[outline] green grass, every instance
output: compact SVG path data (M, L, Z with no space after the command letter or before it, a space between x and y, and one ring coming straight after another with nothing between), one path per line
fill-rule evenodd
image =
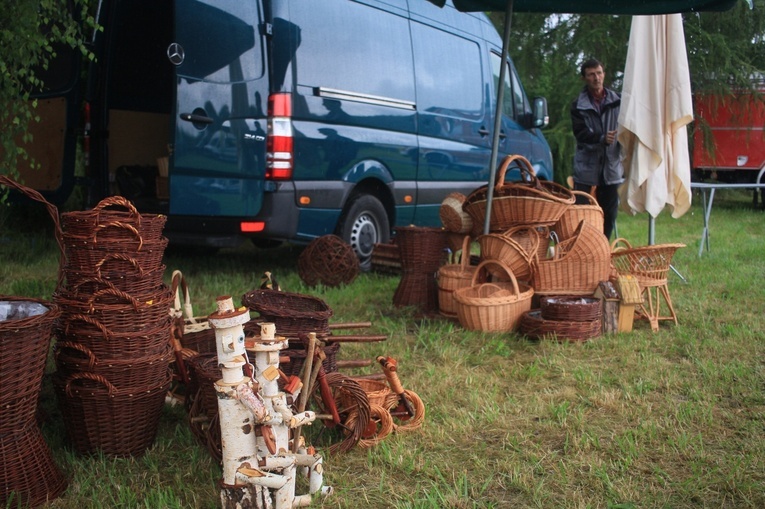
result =
M751 209L749 195L719 190L710 222L712 251L698 255L703 215L699 204L677 221L665 212L655 220L656 242L682 242L688 246L676 253L672 264L687 282L670 273L670 293L680 320L677 326L665 323L654 333L646 322L636 322L634 332L601 337L584 344L561 344L547 340L531 342L512 334L472 333L445 319L419 319L413 311L391 305L398 278L369 273L344 288L306 288L295 270L300 247L291 246L265 251L246 246L210 257L171 251L166 252L167 281L173 269L182 269L190 285L196 315L212 313L216 296L230 294L236 299L258 285L262 271L271 270L286 290L322 297L334 310L333 322L372 321L369 333L386 334L385 343L343 344L337 359L372 359L380 354L398 358L402 383L421 397L427 408L423 428L407 434L392 434L375 447L337 455L324 454L325 483L336 488L333 496L312 505L327 508L618 508L765 507L765 441L761 440L765 421L765 323L765 224L763 212ZM103 457L80 457L69 448L48 376L40 399L47 416L42 427L55 461L71 480L67 492L48 508L143 507L220 507L217 484L221 470L189 431L183 409L165 407L155 445L141 458L115 460ZM9 220L0 238L0 293L50 299L57 281L58 253L49 228L19 230ZM619 216L618 233L636 246L647 243L648 216ZM346 372L347 375L375 372L371 367Z

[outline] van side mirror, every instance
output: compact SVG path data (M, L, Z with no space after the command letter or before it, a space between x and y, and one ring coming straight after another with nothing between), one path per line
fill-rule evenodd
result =
M546 98L542 97L535 97L533 100L531 126L534 128L545 128L549 123L549 118Z

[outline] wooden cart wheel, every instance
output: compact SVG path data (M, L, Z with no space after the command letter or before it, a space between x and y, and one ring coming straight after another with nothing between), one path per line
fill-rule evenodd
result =
M312 405L323 417L322 421L326 428L340 428L342 440L331 445L328 450L333 453L347 451L357 444L363 435L371 418L369 401L362 387L355 381L339 373L334 372L325 374L332 396L332 401L325 401L322 397L318 382L312 394ZM334 422L330 417L333 413L333 405L341 422ZM352 415L357 417L349 419Z
M424 404L418 395L414 391L404 390L404 396L410 404L415 412L413 416L408 413L404 405L400 403L389 409L394 425L395 432L404 432L416 430L421 426L425 416L425 408Z

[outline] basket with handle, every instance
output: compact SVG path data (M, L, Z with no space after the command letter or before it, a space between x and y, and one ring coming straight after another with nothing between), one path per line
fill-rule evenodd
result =
M522 314L531 308L531 301L534 291L530 286L518 282L510 269L503 262L496 260L483 260L476 268L470 286L456 290L453 295L457 305L457 311L460 324L467 329L491 332L514 330ZM491 265L499 266L504 270L509 281L499 282L486 282L489 276L486 267Z
M129 200L120 196L112 196L102 200L90 210L66 212L61 214L61 228L65 234L78 237L90 237L96 229L103 225L117 222L134 227L146 241L160 240L167 218L162 214L141 214ZM107 230L100 235L102 241L114 234L118 240L123 238L123 233L118 230Z
M512 155L505 158L500 166L495 184L489 228L491 232L500 232L516 226L527 226L531 225L548 226L555 224L568 207L576 201L572 191L554 182L540 181L537 177L530 162L521 155ZM487 186L483 186L470 193L462 207L471 217L474 224L484 224L487 211ZM519 182L505 183L505 175L512 162L518 163L523 181Z
M437 276L438 284L438 300L439 310L444 316L457 317L457 311L453 296L454 291L470 285L476 267L470 264L470 249L471 239L469 235L465 235L463 241L462 246L459 252L459 262L445 265L439 268Z
M536 293L542 295L592 295L600 282L608 280L611 271L610 264L610 248L608 240L602 232L585 221L581 221L574 236L557 244L553 258L534 262L532 284Z
M568 239L574 235L579 224L583 219L602 231L604 218L603 211L593 196L584 192L575 190L571 192L576 196L586 197L588 204L574 204L565 210L558 222L552 228L561 240Z
M173 335L179 339L182 350L188 350L198 353L217 353L215 341L215 335L206 316L194 316L193 306L188 285L185 278L180 270L173 270L171 284L171 292L173 296L173 306L170 310L170 314L173 318ZM185 358L190 356L192 352L183 352Z

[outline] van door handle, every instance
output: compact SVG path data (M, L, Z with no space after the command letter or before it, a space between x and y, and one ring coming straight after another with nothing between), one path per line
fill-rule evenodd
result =
M213 124L213 119L207 116L190 113L181 113L180 118L185 121L189 121L193 123L208 124Z
M499 138L504 140L506 137L506 133L505 135L504 131L500 131Z
M477 132L481 137L485 137L489 135L489 130L484 127L480 127Z

